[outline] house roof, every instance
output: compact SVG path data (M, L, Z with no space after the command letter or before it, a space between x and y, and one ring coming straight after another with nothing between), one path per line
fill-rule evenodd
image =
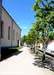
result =
M3 5L2 7L4 10L9 16L19 29L21 30L21 29L15 21L7 11L4 7Z

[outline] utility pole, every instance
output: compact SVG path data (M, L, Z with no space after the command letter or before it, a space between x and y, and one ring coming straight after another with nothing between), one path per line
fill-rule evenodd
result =
M0 28L1 28L1 24L2 12L2 0L0 0ZM1 59L1 29L0 30L0 61Z

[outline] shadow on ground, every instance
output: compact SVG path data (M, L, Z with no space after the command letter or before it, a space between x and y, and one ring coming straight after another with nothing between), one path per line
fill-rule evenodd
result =
M43 68L49 69L50 70L54 72L54 60L47 57L46 57L44 62L43 63L41 57L36 57L35 56L33 65L36 66Z
M11 57L15 55L17 55L21 53L23 51L20 51L16 49L9 49L5 48L7 49L2 49L1 52L2 57L1 55L1 61L2 61Z

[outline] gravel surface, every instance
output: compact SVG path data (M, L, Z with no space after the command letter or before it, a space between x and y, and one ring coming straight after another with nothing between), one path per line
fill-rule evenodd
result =
M0 75L54 75L54 72L44 68L39 68L38 66L34 66L33 64L34 60L34 57L31 53L30 55L29 48L28 47L24 47L21 49L19 50L22 51L22 52L16 55L14 55L11 57L7 59L0 62Z

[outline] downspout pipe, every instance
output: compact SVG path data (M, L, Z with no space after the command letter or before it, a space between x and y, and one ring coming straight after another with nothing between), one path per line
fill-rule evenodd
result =
M1 23L2 15L2 0L0 0L0 25L1 27ZM1 28L0 30L0 61L1 59Z
M13 38L13 19L11 22L11 47L13 46L13 42L12 44Z

